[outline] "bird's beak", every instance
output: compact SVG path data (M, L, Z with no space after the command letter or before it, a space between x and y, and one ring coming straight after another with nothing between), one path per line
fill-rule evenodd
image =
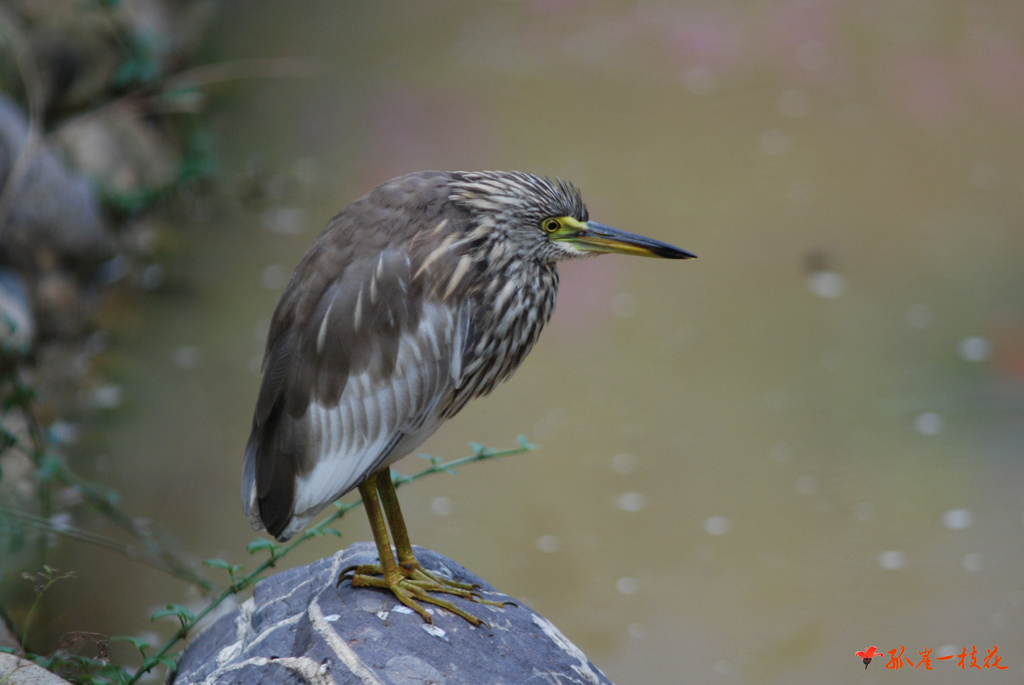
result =
M553 240L566 242L583 251L597 253L619 253L639 256L675 259L694 259L696 255L666 243L610 227L591 221L579 223L575 230L566 231L564 235L551 236Z

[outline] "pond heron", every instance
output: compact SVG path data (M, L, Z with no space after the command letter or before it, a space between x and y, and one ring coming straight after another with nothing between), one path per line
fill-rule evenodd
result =
M333 218L296 267L273 314L266 345L262 380L244 460L242 498L249 522L283 542L297 533L324 507L357 486L369 518L380 562L345 570L353 585L386 588L429 623L431 618L421 601L442 607L479 626L483 621L430 593L444 593L483 602L471 586L440 577L420 567L414 555L396 495L389 466L415 449L474 397L484 395L511 376L533 346L553 311L558 283L557 262L606 252L685 260L694 256L671 245L592 222L576 186L520 172L453 172L427 171L393 178L347 206Z

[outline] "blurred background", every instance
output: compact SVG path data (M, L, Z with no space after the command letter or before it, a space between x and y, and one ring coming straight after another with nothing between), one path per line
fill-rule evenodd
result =
M420 169L517 169L568 179L580 186L594 220L680 245L700 258L684 264L610 256L564 265L556 316L515 378L444 426L422 449L448 459L469 454L468 441L506 448L523 435L540 449L403 488L401 495L413 542L448 555L547 617L616 682L876 683L901 676L885 669L886 656L865 671L853 652L873 646L939 655L997 648L1006 670L983 670L986 683L1024 678L1024 6L1017 1L783 0L768 2L586 2L570 0L352 3L233 1L218 4L201 61L288 57L311 66L309 78L252 80L220 90L209 121L224 187L171 221L154 293L134 300L114 323L103 366L119 398L72 450L87 475L121 491L124 510L159 521L193 557L250 564L244 545L253 539L238 496L242 451L249 431L268 320L292 268L324 225L341 207L389 177ZM52 626L130 635L171 628L147 618L166 602L203 603L184 583L91 546L64 543L51 563L79 574L62 588ZM361 511L342 521L343 539L313 540L286 560L299 566L371 535ZM955 659L935 662L929 683L961 682ZM424 464L410 456L396 470L412 473Z

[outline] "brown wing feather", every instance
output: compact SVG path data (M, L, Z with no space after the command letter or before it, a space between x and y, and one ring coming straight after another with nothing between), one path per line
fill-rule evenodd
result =
M312 469L320 451L310 444L309 407L312 402L329 407L337 404L350 378L368 371L371 378L386 379L393 371L402 335L416 330L425 294L414 271L434 245L414 238L443 220L464 224L469 219L447 203L449 175L439 172L428 172L395 179L346 207L331 222L300 262L275 310L268 335L264 374L245 455L242 496L250 522L256 528L265 527L272 535L281 536L294 514L296 480ZM454 269L447 256L433 265L432 270Z

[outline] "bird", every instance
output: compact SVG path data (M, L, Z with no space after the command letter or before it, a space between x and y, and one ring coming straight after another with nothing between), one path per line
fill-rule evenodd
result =
M441 593L490 604L472 587L422 569L414 556L389 465L409 454L475 397L486 395L518 368L553 314L559 280L557 262L608 253L688 260L695 255L666 243L592 222L579 189L569 182L516 171L424 171L393 178L348 205L334 217L304 255L288 281L270 322L251 432L244 451L242 501L250 524L284 542L303 529L320 510L354 488L359 488L381 563L345 569L337 580L351 579L351 586L384 588L430 623L424 603L442 607L479 626L484 621L435 594Z

